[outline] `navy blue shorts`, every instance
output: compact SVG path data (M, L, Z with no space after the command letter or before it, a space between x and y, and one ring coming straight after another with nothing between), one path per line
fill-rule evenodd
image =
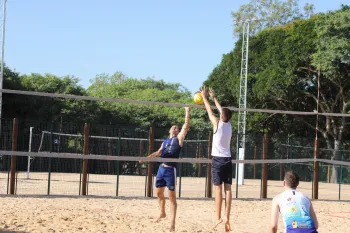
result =
M212 159L212 181L214 185L219 185L223 183L226 184L231 184L232 186L232 164L231 157L221 157L213 156Z
M156 178L156 182L155 186L158 188L167 186L169 190L174 191L175 191L176 185L176 168L172 167L164 167L161 165L160 165L158 170Z

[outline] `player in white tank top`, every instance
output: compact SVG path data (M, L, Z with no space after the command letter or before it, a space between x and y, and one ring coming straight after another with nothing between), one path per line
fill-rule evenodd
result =
M271 224L271 233L277 233L277 227L279 212L281 213L283 221L285 228L285 233L317 233L318 224L317 220L316 215L311 202L308 197L300 192L296 191L296 187L298 186L299 182L299 178L297 174L293 171L289 171L285 173L285 178L283 184L286 189L287 190L278 195L273 199L272 207Z
M222 108L220 104L216 98L213 90L209 88L209 95L213 100L220 114L220 118L219 119L215 116L207 99L207 92L206 87L201 88L201 92L208 115L213 127L214 136L213 134L212 155L212 171L211 169L213 183L215 187L216 216L217 221L213 228L215 228L224 221L221 219L222 193L222 182L224 185L226 195L226 215L225 230L226 232L231 231L230 222L229 223L230 216L232 197L231 187L232 183L232 163L231 158L230 145L232 133L232 129L230 121L232 114L230 110L226 108Z
M223 157L227 157L231 158L230 145L232 133L232 127L230 122L225 122L221 120L219 120L217 127L217 129L213 136L212 151L212 156Z

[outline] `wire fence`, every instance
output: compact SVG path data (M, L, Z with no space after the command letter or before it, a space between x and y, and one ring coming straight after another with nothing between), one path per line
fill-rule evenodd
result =
M82 177L83 163L82 159L17 156L16 163L15 193L19 195L82 195ZM146 196L148 171L148 166L152 163L152 193L159 162L141 163L134 161L88 160L87 195L115 196ZM79 124L56 122L43 122L20 120L18 125L17 150L25 152L48 152L84 154L84 124ZM149 129L140 128L135 126L119 125L89 125L88 154L95 155L142 157L149 155L150 144ZM281 159L314 158L314 138L270 137L267 145L263 143L264 135L256 133L246 134L245 160L258 160L263 159L264 145L267 149L268 159ZM319 173L320 189L320 199L350 200L350 184L349 166L335 165L320 163ZM205 163L179 163L177 167L177 191L179 197L206 197L209 165ZM313 163L288 163L284 164L268 164L268 190L267 195L270 199L282 189L281 181L286 170L295 170L301 177L300 189L311 196L313 187L313 175L314 167ZM262 164L244 164L244 185L233 185L233 190L238 198L260 198L262 191ZM209 158L210 131L203 131L197 132L190 131L186 137L180 157L185 158ZM344 161L350 161L350 152L347 148L347 142L334 142L336 149L327 147L328 143L320 139L320 158ZM0 159L0 194L9 194L11 162L11 156L3 155ZM13 120L1 119L1 135L0 146L1 150L12 150ZM168 136L169 129L161 128L154 128L153 132L154 142L153 151L159 148L163 139ZM232 135L231 150L233 159L238 159L236 145L237 135ZM236 172L236 165L233 163L233 179Z

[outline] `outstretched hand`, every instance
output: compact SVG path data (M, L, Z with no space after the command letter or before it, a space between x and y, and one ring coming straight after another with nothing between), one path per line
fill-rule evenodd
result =
M214 99L216 97L215 94L214 90L211 88L209 88L209 94L212 99Z
M202 86L200 89L202 97L205 98L207 97L207 91L205 86Z

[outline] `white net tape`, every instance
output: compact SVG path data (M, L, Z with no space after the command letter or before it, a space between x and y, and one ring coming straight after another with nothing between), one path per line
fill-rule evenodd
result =
M83 100L88 100L112 102L126 103L133 104L139 104L156 105L174 107L185 107L200 108L204 109L206 107L203 105L185 104L169 103L150 101L144 101L123 99L109 98L104 98L88 96L80 96L63 94L49 93L28 91L12 90L4 89L0 89L0 92L10 94L28 95L35 96L39 96L55 98L61 98ZM331 116L346 117L350 117L350 114L336 113L320 113L316 111L314 112L292 111L260 109L240 108L230 107L226 107L233 111L259 112L262 113L282 114L301 115L316 115ZM212 106L213 109L216 109L216 106Z
M70 153L65 153L43 152L30 152L10 151L0 150L0 155L19 156L58 158L81 159L103 160L116 161L138 161L163 162L191 163L198 163L202 164L205 163L211 163L211 159L182 158L177 159L163 158L152 158L128 156L119 156L99 155L95 155L89 154L89 155ZM322 159L318 159L306 158L304 159L277 159L255 160L232 160L232 163L255 164L276 164L299 163L321 162L325 163L341 165L350 166L350 162Z

